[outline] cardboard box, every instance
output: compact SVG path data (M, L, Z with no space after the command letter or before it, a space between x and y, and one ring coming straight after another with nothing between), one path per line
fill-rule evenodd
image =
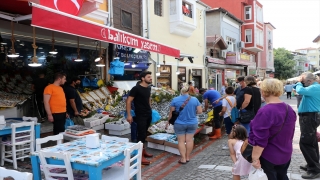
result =
M171 142L166 141L165 140L164 145L167 146L175 148L178 148L178 144L173 143Z
M130 128L130 124L129 123L119 124L109 123L105 123L105 129L113 130L118 131L119 131L123 130L128 129Z
M156 133L158 134L154 134L147 137L146 141L158 144L164 144L165 141L173 136L174 136L176 135L165 133ZM154 138L155 137L157 138Z
M146 141L157 144L163 145L165 141L166 140L160 140L152 138L148 136L146 139Z
M130 129L120 130L121 131L113 130L109 130L109 134L112 135L120 135L118 136L122 135L129 134L131 133L131 129L129 128Z
M98 131L96 130L100 130L104 129L104 124L100 124L100 125L92 127L90 128L92 129Z
M148 142L148 147L151 148L161 150L165 151L163 150L165 150L165 146L163 145L150 142Z
M180 153L178 149L179 148L174 148L169 146L165 146L165 151L178 155L180 155Z
M199 132L202 134L207 134L211 133L213 128L212 129L212 125L211 127L207 126L206 126Z

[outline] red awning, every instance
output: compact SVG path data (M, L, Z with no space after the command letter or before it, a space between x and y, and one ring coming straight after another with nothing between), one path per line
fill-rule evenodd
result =
M180 50L166 45L161 44L139 36L97 23L90 21L84 19L79 17L68 14L49 8L34 3L30 3L32 6L32 26L51 30L92 39L103 41L110 43L122 45L162 54L171 56L176 57L180 57Z

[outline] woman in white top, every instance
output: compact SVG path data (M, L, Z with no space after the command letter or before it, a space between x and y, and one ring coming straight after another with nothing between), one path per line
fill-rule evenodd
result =
M225 91L226 95L226 96L222 101L222 110L219 114L219 115L224 117L224 122L227 136L228 135L231 133L232 128L234 124L231 119L231 111L233 107L236 107L236 100L234 96L233 97L234 89L234 88L230 86L231 87L227 87ZM222 149L228 149L228 145L226 144L224 145L223 145Z

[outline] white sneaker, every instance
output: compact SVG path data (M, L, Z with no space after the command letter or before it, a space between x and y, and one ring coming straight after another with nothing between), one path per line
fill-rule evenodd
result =
M223 150L228 150L229 148L228 144L224 144L222 147Z

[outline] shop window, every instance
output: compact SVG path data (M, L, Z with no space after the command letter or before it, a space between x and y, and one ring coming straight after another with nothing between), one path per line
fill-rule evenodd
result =
M171 66L169 65L162 65L158 68L158 72L160 72L160 76L157 76L157 87L167 89L167 88L171 88Z
M177 75L178 77L178 90L180 91L183 86L183 84L187 82L186 73L186 67L178 67L178 69L179 75Z
M182 11L185 16L192 18L192 5L185 2L182 2Z
M162 16L162 0L154 0L154 11L155 15Z
M126 28L132 29L132 13L126 12L128 11L121 10L121 25Z
M252 43L252 30L250 29L246 29L245 32L245 37L246 43Z

